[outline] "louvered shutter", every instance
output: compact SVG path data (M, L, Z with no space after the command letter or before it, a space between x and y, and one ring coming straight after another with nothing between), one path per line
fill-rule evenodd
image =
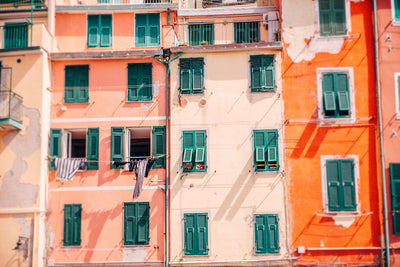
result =
M72 206L73 218L73 227L72 231L73 233L72 238L73 236L72 242L73 244L71 245L80 245L81 243L81 211L82 209L80 204L76 204Z
M165 154L166 152L166 130L165 126L157 126L153 127L153 157L158 157ZM165 168L166 162L165 163L166 159L164 155L163 157L156 159L156 160L153 165L153 168Z
M279 253L279 233L278 220L277 215L267 215L267 220L268 226L267 224L268 230L268 253Z
M159 46L160 44L160 14L156 13L158 14L147 14L148 26L147 25L148 35L148 42L147 46Z
M89 128L87 133L88 137L87 160L88 160L87 165L87 169L98 169L99 163L98 165L99 155L99 128Z
M331 26L332 22L331 5L331 0L319 0L319 5L320 25L320 35L323 36L327 36L332 34Z
M136 14L135 25L135 37L136 47L145 46L146 46L146 36L147 18L147 14Z
M100 46L103 47L111 47L112 43L112 15L101 15L100 18Z
M400 163L390 163L390 171L391 185L392 207L393 229L393 233L396 234L400 234Z
M266 215L259 214L261 215L255 215L255 247L256 253L265 253L267 252L266 239L267 234L266 231Z
M111 168L115 168L112 163L114 161L123 161L124 157L124 128L122 127L112 127L111 130ZM124 168L121 166L117 167L120 168Z
M338 99L338 104L339 112L344 115L348 115L349 113L350 107L349 90L348 81L348 77L346 73L335 73L336 79L336 83L335 81L336 86L336 90Z
M343 203L342 201L343 210L356 210L355 188L354 173L354 165L352 160L341 160L340 163L342 188L343 194Z
M252 91L257 91L262 89L262 64L262 60L261 56L251 56L250 60L251 62L251 85Z
M53 157L56 157L61 158L61 148L62 130L60 129L51 129L50 132L50 157L52 157L49 162L49 169L51 170L55 170L54 159Z
M326 162L326 168L328 196L328 203L329 201L328 207L330 211L338 211L341 209L340 196L340 189L339 170L338 161L336 160L329 160L327 161Z
M124 203L124 244L127 245L134 245L136 240L136 229L137 221L135 207L135 203Z
M184 217L185 238L185 255L195 255L195 229L195 215L193 214L185 214Z
M74 99L75 97L75 102L82 103L88 102L88 87L89 83L88 79L89 73L89 65L84 65L80 66L75 66L75 83L76 89L74 90L75 94Z
M148 244L149 240L149 212L150 206L149 208L149 203L136 203L137 209L137 244Z
M345 4L345 0L331 0L332 2L333 10L332 8L333 24L333 34L336 35L345 35L346 33L346 19Z
M95 47L99 46L99 42L100 42L99 38L100 16L98 15L88 15L88 38L87 36L88 47Z
M138 94L139 82L139 64L128 64L128 101L137 101L139 98Z
M268 168L272 168L277 169L278 167L278 135L276 130L268 130L267 133L267 146L268 152L267 150L268 156Z
M139 92L139 96L140 100L145 101L151 101L152 99L152 64L150 63L143 63L141 64L140 65L140 73L141 85L141 89Z
M323 95L323 103L325 114L329 116L335 115L336 107L336 94L334 88L334 77L333 73L327 73L323 75L322 85Z
M207 255L208 253L208 229L207 214L196 214L197 216L197 243L198 249L197 254L200 255Z
M265 90L272 91L270 90L275 90L275 76L274 57L272 56L264 56L262 57L263 77L263 83L262 83Z
M194 58L196 59L191 59L191 63L192 65L191 70L192 68L193 86L193 93L195 93L202 92L203 88L203 82L204 78L203 73L203 66L204 66L203 62L203 58Z

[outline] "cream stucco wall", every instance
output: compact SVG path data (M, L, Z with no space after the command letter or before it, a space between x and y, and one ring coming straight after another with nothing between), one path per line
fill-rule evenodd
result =
M285 241L286 237L285 210L283 169L283 113L281 97L280 64L281 60L280 52L265 49L250 51L213 52L193 54L185 54L180 58L191 57L204 57L204 75L205 89L202 95L181 95L179 100L179 59L173 62L171 74L171 226L171 264L194 261L228 262L233 263L240 260L259 261L283 257L287 252ZM253 161L253 133L254 129L277 129L279 136L279 154L280 168L279 172L254 172ZM183 130L207 130L207 172L182 173L182 134ZM209 254L205 256L184 256L184 213L201 213L208 213L208 236ZM254 213L278 214L279 220L280 254L254 254ZM277 88L275 92L251 93L250 88L250 55L269 54L275 55L276 79ZM202 105L200 100L206 100L206 104Z

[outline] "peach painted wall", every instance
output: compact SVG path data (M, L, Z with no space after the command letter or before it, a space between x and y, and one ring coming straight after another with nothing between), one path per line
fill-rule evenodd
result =
M360 2L346 1L351 13L351 30L346 38L323 38L318 35L319 29L317 7L318 1L305 0L291 6L283 0L283 34L284 50L282 71L283 95L285 106L285 118L287 122L285 129L285 149L289 198L288 212L291 237L290 244L295 256L300 256L298 264L316 261L323 263L349 262L364 263L380 262L380 251L374 248L381 246L381 200L379 170L377 127L377 107L376 102L372 14L372 3L366 1ZM319 121L318 113L317 68L339 68L348 66L354 71L355 124L351 123L339 125L322 125ZM322 174L325 170L321 162L321 156L336 156L340 158L355 155L358 159L358 170L355 175L358 204L357 213L341 216L325 213L323 199L326 189L323 183ZM344 251L336 248L343 247L368 247L371 249ZM297 254L297 246L305 246L306 254Z

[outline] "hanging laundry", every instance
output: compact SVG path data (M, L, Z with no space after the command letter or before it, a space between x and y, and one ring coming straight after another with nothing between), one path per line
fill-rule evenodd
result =
M83 160L79 159L59 158L55 158L56 178L58 180L67 181L71 181L74 177L80 166Z
M136 177L136 183L133 195L133 199L137 199L140 195L142 189L144 178L145 177L147 177L152 166L156 159L152 158L148 158L150 159L144 159L137 162L136 165L135 171Z

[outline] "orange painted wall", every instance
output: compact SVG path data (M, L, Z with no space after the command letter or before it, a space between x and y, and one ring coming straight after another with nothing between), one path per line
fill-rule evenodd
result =
M352 263L380 262L380 251L373 248L381 246L381 221L379 169L379 163L377 151L377 113L375 84L372 3L366 1L357 3L350 1L351 9L351 27L352 31L344 41L339 53L316 53L314 58L309 61L294 62L287 52L290 45L284 39L282 77L286 124L285 131L286 151L285 149L289 201L288 212L291 237L290 246L295 255L300 257L298 263ZM358 202L360 206L359 211L353 222L345 226L339 225L330 214L324 213L321 156L334 155L340 157L351 155L357 155L359 159L359 180L356 176ZM328 67L353 67L354 73L356 124L322 126L318 122L317 68L326 68ZM334 249L341 247L374 247L368 250L344 250ZM306 254L296 253L298 246L305 246Z

